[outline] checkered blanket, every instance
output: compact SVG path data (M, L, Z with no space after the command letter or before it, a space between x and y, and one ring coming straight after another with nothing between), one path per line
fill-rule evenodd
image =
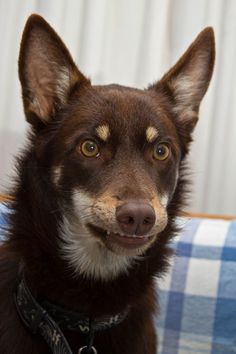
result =
M162 279L157 281L161 312L159 316L155 319L159 337L159 354L236 354L236 221L231 221L205 219L177 220L183 227L181 234L175 240L172 246L176 251L176 255L173 259L169 274ZM0 204L0 225L7 228L7 220L4 215L7 210L4 206Z
M6 206L2 203L0 203L0 243L4 238L4 233L7 232L7 223L8 225L7 218L8 210L7 206Z
M162 281L158 282L159 288L161 313L156 322L158 330L160 343L159 354L189 354L193 353L216 354L230 354L236 353L236 221L230 221L206 219L193 219L187 222L182 220L185 224L181 234L175 241L173 245L176 252L170 272Z

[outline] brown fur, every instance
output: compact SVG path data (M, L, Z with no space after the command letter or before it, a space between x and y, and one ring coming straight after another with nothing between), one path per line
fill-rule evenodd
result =
M155 354L157 343L153 320L153 314L157 309L153 276L161 277L166 270L171 253L168 244L177 231L174 221L183 205L186 182L185 157L188 150L192 131L197 119L199 104L209 84L214 64L214 39L212 29L208 28L203 31L176 65L159 81L145 90L141 90L114 85L102 86L93 86L76 67L68 51L55 32L40 16L32 15L26 24L21 45L19 68L26 118L32 127L27 146L18 159L18 179L12 195L14 199L10 221L10 233L0 252L0 348L2 354L49 354L50 350L40 336L31 334L22 324L17 314L13 301L13 294L19 270L19 262L23 260L27 282L36 297L42 297L69 310L73 310L95 316L118 313L130 306L129 316L118 327L96 334L94 344L100 354ZM146 200L150 202L164 193L169 193L169 202L167 206L168 224L145 252L145 256L131 267L127 274L122 274L111 280L90 279L80 275L75 276L66 262L61 256L58 242L60 238L59 229L64 211L72 208L72 190L77 187L90 193L94 199L108 200L108 207L126 200ZM92 136L98 125L109 125L110 135L106 143L101 144L101 158L91 160L83 158L78 147L82 134ZM158 134L170 143L172 152L170 158L159 164L152 158L153 144L147 144L145 133L148 126L157 126ZM84 343L81 334L67 332L66 336L75 354ZM57 184L53 182L53 172L59 165L61 169ZM184 81L187 93L179 80L189 78L194 82ZM176 186L175 176L178 170L179 176Z

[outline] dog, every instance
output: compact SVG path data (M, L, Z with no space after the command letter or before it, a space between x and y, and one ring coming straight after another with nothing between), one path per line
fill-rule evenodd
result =
M2 354L96 353L101 354L153 354L157 352L158 343L153 317L158 308L156 296L156 278L163 276L168 268L168 262L172 252L169 244L178 230L175 220L182 209L185 200L187 179L185 158L189 150L193 130L197 122L200 103L208 87L213 72L215 49L213 29L209 27L203 30L175 65L159 80L144 90L116 85L93 86L88 78L78 69L63 42L46 21L38 15L31 15L26 23L21 43L19 59L19 71L25 115L30 127L27 143L17 160L18 177L11 192L12 198L9 216L9 231L0 251L0 350Z

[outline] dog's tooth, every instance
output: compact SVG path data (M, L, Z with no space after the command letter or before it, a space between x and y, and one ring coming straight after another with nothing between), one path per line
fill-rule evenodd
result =
M107 231L107 235L109 236L110 235L110 231Z

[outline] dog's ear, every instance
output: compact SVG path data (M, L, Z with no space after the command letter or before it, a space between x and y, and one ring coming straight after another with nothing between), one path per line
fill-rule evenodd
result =
M191 133L198 119L198 112L200 103L208 87L212 74L214 65L215 53L215 48L214 33L212 28L208 27L203 30L179 60L163 77L159 82L150 87L150 89L163 92L171 98L172 106L177 120L177 124L186 130Z
M76 85L88 84L89 82L77 68L72 59L67 49L57 34L43 18L37 15L31 15L26 23L22 39L19 58L19 75L22 87L23 102L27 120L34 125L45 124L51 120L57 110L65 105L71 92Z

